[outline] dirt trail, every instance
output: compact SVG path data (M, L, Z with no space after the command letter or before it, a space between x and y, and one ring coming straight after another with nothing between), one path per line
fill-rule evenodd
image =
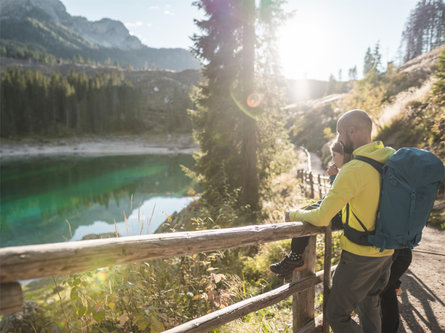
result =
M306 166L307 171L312 171L314 174L318 174L325 175L326 171L327 170L323 170L321 158L315 153L309 151L303 147L301 147L300 150L305 156L306 159L307 167Z
M311 168L313 173L317 174L326 175L326 170L323 170L322 165L322 163L320 157L315 153L310 152L311 162Z
M402 283L401 287L403 291L399 298L399 302L401 318L401 326L398 332L411 333L429 332L434 333L441 332L445 332L445 231L440 230L430 227L424 229L423 237L420 246L416 247L413 252L413 259L410 267L406 273L401 278Z

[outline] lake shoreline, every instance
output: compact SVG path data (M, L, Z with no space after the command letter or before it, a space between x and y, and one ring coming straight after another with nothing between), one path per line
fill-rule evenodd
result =
M198 148L191 136L192 135L182 135L137 136L128 135L99 137L75 137L55 139L39 138L9 140L11 139L0 139L0 158L19 158L35 156L60 155L139 155L143 154L160 155L193 154Z

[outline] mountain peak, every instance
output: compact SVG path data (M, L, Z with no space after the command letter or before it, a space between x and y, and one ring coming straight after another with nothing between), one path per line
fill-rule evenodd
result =
M131 35L128 30L122 22L108 18L104 18L98 21L90 21L83 17L79 16L72 16L67 12L65 7L60 0L1 0L0 5L0 17L3 19L8 19L32 17L37 15L41 20L43 16L47 20L63 25L97 46L109 48L115 48L125 50L134 50L146 48L137 37Z
M66 19L69 15L66 11L64 4L59 0L2 0L0 3L0 17L10 16L14 16L18 14L18 10L22 12L19 14L25 15L35 9L39 9L45 13L54 21L58 23Z
M145 48L145 47L137 37L131 35L129 31L121 21L105 18L98 21L89 21L85 18L80 16L72 17L66 24L66 26L81 35L89 41L102 47L113 48L128 50L135 50Z
M200 68L200 63L194 58L192 53L184 49L159 49L147 47L136 37L131 35L129 31L122 22L108 18L103 18L97 21L89 21L86 17L70 15L60 0L0 0L0 46L7 45L2 49L7 51L8 57L23 59L23 57L41 60L34 54L36 49L49 55L53 55L56 59L73 59L78 62L91 61L102 63L116 63L123 67L130 66L134 68L157 68L174 70L195 69ZM33 50L25 54L23 48Z

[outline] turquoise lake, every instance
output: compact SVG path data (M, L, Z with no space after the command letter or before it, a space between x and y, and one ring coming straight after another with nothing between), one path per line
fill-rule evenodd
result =
M194 198L186 195L193 183L184 174L180 165L190 167L194 164L191 155L176 155L172 156L160 155L92 156L71 156L40 156L17 159L3 159L0 163L1 174L0 203L0 247L80 240L86 235L113 232L118 231L121 236L153 233L169 215L186 207Z

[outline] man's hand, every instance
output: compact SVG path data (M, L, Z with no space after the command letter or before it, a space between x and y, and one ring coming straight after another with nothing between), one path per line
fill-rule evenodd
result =
M285 222L290 222L290 212L286 211L288 212L285 212Z
M331 164L333 165L330 165L327 171L327 172L329 176L336 175L338 172L339 171L336 165L335 164Z

